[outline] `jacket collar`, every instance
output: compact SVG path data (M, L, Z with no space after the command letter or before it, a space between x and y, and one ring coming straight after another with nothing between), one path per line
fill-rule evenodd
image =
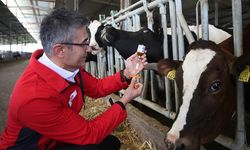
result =
M46 66L57 73L58 74L65 79L71 82L75 83L75 77L76 75L79 71L79 69L76 69L76 70L72 72L62 68L57 65L49 59L45 53L43 53L43 54L38 60L38 61Z
M30 61L30 66L39 76L39 77L43 79L46 83L57 91L61 93L64 90L69 86L69 84L65 79L55 72L49 68L38 61L39 58L43 55L44 51L41 49L40 49L36 51L32 54Z

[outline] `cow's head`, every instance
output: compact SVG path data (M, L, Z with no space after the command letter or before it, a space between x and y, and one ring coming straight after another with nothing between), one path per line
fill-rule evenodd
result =
M161 74L166 75L172 70L176 70L175 80L179 91L179 97L182 101L182 103L176 117L175 121L166 136L165 141L169 149L173 149L198 150L200 146L200 144L210 142L223 130L230 120L235 108L236 95L235 82L233 78L237 73L235 72L240 72L244 69L246 64L250 65L250 55L237 58L223 51L213 42L200 40L191 44L183 62L179 62L167 59L168 60L162 60L158 62L158 70Z
M110 25L105 25L105 26L100 22L96 20L92 21L88 27L90 32L90 47L91 47L93 52L98 52L103 49L104 46L112 46L112 44L117 37L116 36L116 29Z
M89 44L92 50L92 52L96 52L96 53L100 51L101 50L102 50L103 43L101 42L100 37L101 31L102 31L104 27L101 23L102 22L100 22L96 20L95 20L93 21L92 21L88 27L90 34L90 42Z

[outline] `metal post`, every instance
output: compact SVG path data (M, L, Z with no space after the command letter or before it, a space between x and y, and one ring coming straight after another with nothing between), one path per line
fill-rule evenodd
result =
M87 72L90 72L90 62L86 62L84 68Z
M148 28L153 31L153 26L154 22L153 17L153 12L149 11L148 4L147 0L143 0L143 6L145 13L146 11L147 20ZM150 75L150 84L152 101L156 102L157 100L157 96L155 86L156 88L155 75L153 71L154 70L151 70L149 71ZM148 80L148 76L149 75L145 74L145 78L144 81ZM145 82L144 85L146 89L148 85L145 85L149 83ZM145 73L147 73L146 71Z
M176 13L175 2L174 4L173 0L169 0L169 4L170 18L171 27L172 43L173 59L176 60L178 60L178 56L177 41L177 30L176 32L177 26L177 22L176 24L177 20ZM180 104L179 101L178 93L178 89L176 84L174 80L175 101L175 108L176 112L178 112ZM169 94L170 96L170 93Z
M184 17L182 11L182 1L180 0L175 0L176 7L177 17L183 30L184 30L186 36L189 43L191 43L195 41L192 35L190 30L189 29Z
M217 0L215 0L215 17L214 15L215 19L215 23L214 21L216 27L217 25L218 27L218 16L219 8L219 4Z
M79 5L78 0L74 0L74 6L73 6L75 11L79 10Z
M235 144L233 148L233 149L237 150L241 149L245 149L246 145L246 140L245 121L245 113L244 104L243 83L238 81L236 81L237 89L237 126ZM243 53L242 46L242 1L240 0L232 0L233 20L233 26L234 46L234 50L235 56L239 56Z
M159 2L159 10L160 12L162 25L164 37L163 42L163 50L164 58L169 58L169 57L168 50L169 52L168 46L168 42L167 25L167 21L166 10L166 6L160 1L162 0L158 0ZM171 94L170 82L166 77L165 79L165 86L166 102L166 109L170 111L172 110L172 105L171 96L170 92Z
M113 54L113 48L111 47L107 47L108 59L108 70L109 74L107 75L113 75L114 73L114 69L113 65L114 67Z
M173 59L176 60L178 60L178 56L177 41L177 27L176 20L177 20L176 16L176 12L175 3L174 4L173 0L169 0L169 7L170 19L171 27L172 43Z
M138 14L138 15L144 12L145 12L145 10L143 6L141 7L136 9L132 11L128 12L124 15L120 16L119 17L114 19L114 21L117 22L115 23L120 22L124 20L128 18L126 17L130 17L134 15L134 14ZM157 6L158 6L158 2L157 0L149 3L148 2L148 6L147 4L148 9L151 9ZM167 3L169 1L167 0L161 0L163 4ZM107 18L104 22L108 21L110 18ZM132 9L132 7L129 7L131 8L126 11L128 11Z
M97 76L97 69L96 62L92 61L89 62L90 66L90 73L95 76Z
M9 42L10 46L9 44L10 48L10 51L12 51L12 40L11 35L12 27L12 23L10 21L9 26Z
M200 30L199 17L199 8L200 0L198 0L196 4L196 24L197 30L196 28L197 32L197 39L200 39Z
M202 38L203 40L207 40L209 39L208 24L208 0L201 0L201 16L202 32Z

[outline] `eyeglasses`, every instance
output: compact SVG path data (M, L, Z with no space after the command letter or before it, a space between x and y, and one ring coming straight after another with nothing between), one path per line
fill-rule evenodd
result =
M89 44L90 43L60 43L58 44L71 45L80 46L81 47L85 50L88 48Z

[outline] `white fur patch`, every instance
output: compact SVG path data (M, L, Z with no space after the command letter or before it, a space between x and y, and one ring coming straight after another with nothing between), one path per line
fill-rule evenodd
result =
M183 129L186 122L187 113L189 109L190 103L193 96L193 94L198 85L201 74L207 69L207 64L209 64L211 60L212 60L216 53L213 51L209 49L199 49L195 50L191 50L187 55L184 61L182 66L183 72L183 103L180 108L180 112L177 118L172 127L168 133L169 134L176 136L178 140L180 136L180 131Z
M208 30L209 34L209 40L215 42L217 44L218 44L231 37L231 34L230 34L223 30L215 27L216 26L212 25L209 24L208 28L209 32ZM197 36L197 26L189 26L190 30L196 33ZM199 27L199 36L201 39L202 35L202 30L200 25Z
M209 40L215 42L216 44L220 43L225 40L231 37L231 34L227 33L227 32L222 30L222 29L217 28L213 25L210 25L209 23ZM191 25L189 25L190 32L191 31L193 31L197 36L197 26ZM200 25L199 27L199 36L201 39L202 35L202 30ZM171 28L167 28L167 32L170 36L171 34Z
M101 24L99 21L95 20L93 22L92 21L88 27L90 31L91 34L90 43L89 45L92 46L94 46L95 49L100 49L99 45L98 44L95 39L95 35L97 32L98 27L102 25Z

